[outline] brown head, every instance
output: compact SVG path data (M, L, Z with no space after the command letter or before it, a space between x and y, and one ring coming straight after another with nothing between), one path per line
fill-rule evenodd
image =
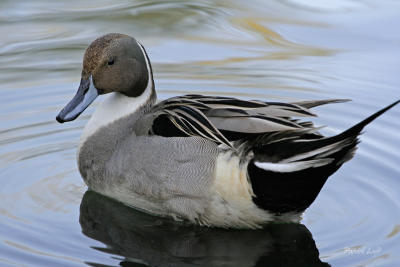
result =
M86 50L84 55L80 86L75 96L59 114L56 121L62 122L74 120L77 117L91 104L98 95L113 92L117 92L131 97L135 97L139 96L143 93L152 77L150 62L144 49L135 39L127 35L116 33L111 33L103 36L92 42Z

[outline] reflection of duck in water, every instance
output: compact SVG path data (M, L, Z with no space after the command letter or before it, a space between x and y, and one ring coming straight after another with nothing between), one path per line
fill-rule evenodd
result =
M106 249L100 250L113 254L117 254L125 257L125 261L142 262L150 266L239 266L243 267L250 266L330 266L320 261L319 254L311 234L303 224L271 224L260 230L229 230L213 228L205 228L156 217L140 212L125 206L120 203L91 191L86 191L82 201L80 211L80 221L83 233L89 237L97 240L107 245Z
M353 156L360 131L371 121L400 101L396 102L340 134L332 137L323 137L310 122L301 122L294 118L314 115L308 108L341 100L311 101L292 103L283 103L256 101L246 101L232 98L196 95L179 96L157 103L152 71L149 59L143 46L130 36L119 34L108 34L94 41L87 49L84 57L81 83L75 98L56 116L59 122L72 121L100 94L111 94L95 112L84 129L78 152L79 169L87 185L93 190L150 213L182 219L206 225L223 227L256 228L270 221L299 221L300 214L314 201L328 177Z

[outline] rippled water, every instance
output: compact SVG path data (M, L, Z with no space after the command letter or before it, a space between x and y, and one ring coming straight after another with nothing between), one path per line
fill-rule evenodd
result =
M145 215L92 192L88 192L76 168L76 147L82 128L93 109L73 123L58 125L53 118L76 91L80 77L81 60L85 48L96 37L109 32L120 32L134 36L146 46L153 64L160 99L186 93L216 94L281 101L327 98L352 98L353 102L318 108L317 124L330 125L323 131L328 134L337 133L400 97L400 36L398 30L400 23L400 4L396 1L314 1L298 0L274 1L117 1L52 1L48 0L26 1L1 1L0 9L0 266L171 266L276 266L281 265L332 266L397 266L400 262L400 135L400 108L396 107L371 124L364 133L356 157L330 178L315 202L304 214L302 224L272 225L258 231L230 231L189 226Z

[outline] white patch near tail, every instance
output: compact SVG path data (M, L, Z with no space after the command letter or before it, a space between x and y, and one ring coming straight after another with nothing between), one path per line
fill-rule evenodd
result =
M267 171L279 172L282 173L293 172L303 170L309 168L314 168L329 164L334 160L329 158L327 159L319 159L303 161L293 162L286 162L282 163L280 162L276 163L268 162L261 162L255 161L254 163L257 167Z
M262 224L272 220L273 216L268 212L257 207L252 200L254 194L249 180L247 176L247 164L239 164L239 158L230 151L222 152L221 150L216 162L215 177L213 186L214 192L210 205L202 219L203 223L216 226L225 227L248 228L259 228Z

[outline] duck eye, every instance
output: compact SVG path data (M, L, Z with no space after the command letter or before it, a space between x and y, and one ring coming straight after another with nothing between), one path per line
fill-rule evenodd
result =
M113 65L114 63L114 59L110 59L107 64L109 65Z

